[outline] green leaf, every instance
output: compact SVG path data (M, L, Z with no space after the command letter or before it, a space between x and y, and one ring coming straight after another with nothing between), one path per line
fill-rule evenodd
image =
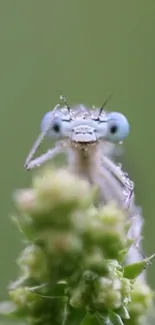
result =
M151 265L151 261L155 255L155 254L150 257L145 259L144 260L137 263L129 264L125 266L124 267L124 277L128 278L129 279L134 279L138 276L145 270L147 266Z
M120 316L116 313L112 311L110 311L109 315L110 313L110 319L114 325L124 325L124 324Z
M86 315L87 314L85 310L78 309L74 309L70 308L72 309L67 310L69 309L66 310L66 314L62 325L80 325L84 324L85 319Z

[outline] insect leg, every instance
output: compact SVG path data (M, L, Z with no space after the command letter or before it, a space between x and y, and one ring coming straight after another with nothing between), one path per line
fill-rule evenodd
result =
M104 165L108 168L115 177L115 178L119 180L120 184L123 186L126 193L126 197L124 203L124 208L131 211L131 227L128 235L132 238L137 238L137 243L133 244L129 251L127 258L127 263L133 263L137 261L141 261L145 256L143 252L142 253L141 242L141 235L144 221L143 220L140 209L136 208L134 204L134 186L133 182L129 180L128 176L121 170L121 168L114 164L111 160L104 156L103 161ZM144 277L144 274L142 274L142 277Z
M134 200L134 183L129 179L128 175L121 170L122 169L111 160L105 156L104 156L102 160L104 165L112 174L119 182L122 187L123 185L124 194L125 198L124 205L125 208L129 209L132 204Z
M107 182L107 187L111 196L110 200L116 200L122 207L123 205L123 195L122 190L120 184L117 180L117 179L113 177L113 176L110 172L105 166L101 166L99 172L100 177L102 177L105 182L106 184ZM103 188L103 191L106 191L106 186L104 190ZM104 196L104 193L103 194Z
M34 155L40 146L50 128L52 123L52 119L50 119L49 122L46 127L43 131L39 136L35 142L25 162L24 166L26 169L32 159ZM53 110L54 111L60 106L59 103L58 106L57 104Z
M32 159L27 159L25 163L24 167L28 170L38 167L43 164L47 161L55 157L55 156L63 151L63 147L61 146L56 146L56 147L50 150L49 150L44 154L40 156L35 159L31 160Z

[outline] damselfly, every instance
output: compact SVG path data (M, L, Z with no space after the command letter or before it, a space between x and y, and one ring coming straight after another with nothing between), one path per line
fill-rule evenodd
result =
M101 195L101 199L102 205L115 200L122 208L127 209L132 220L132 225L130 231L130 236L137 239L137 248L133 245L128 256L129 262L143 259L139 248L139 243L141 239L141 231L143 223L143 219L139 210L135 205L134 200L134 184L129 178L127 174L122 169L120 165L115 163L111 157L111 153L117 144L121 142L128 136L130 128L127 118L122 114L118 112L109 112L104 108L108 101L106 100L101 108L95 108L89 109L83 104L73 107L69 107L64 97L60 97L63 101L62 104L56 105L54 109L45 114L41 123L41 133L32 148L25 162L25 168L29 170L37 167L52 159L59 154L63 153L67 154L69 169L83 178L85 178L92 184L97 184L100 189ZM34 159L33 158L45 137L55 140L55 146L42 155Z
M65 99L63 97L63 104L59 104L52 110L45 114L41 123L41 133L31 150L26 160L25 165L26 170L31 169L39 166L63 152L68 156L69 169L71 170L80 176L88 179L91 184L97 184L101 190L102 200L105 203L111 200L115 200L122 205L129 207L133 198L134 186L133 182L129 179L128 175L122 171L120 165L116 165L111 158L109 154L114 147L125 138L126 138L129 132L129 124L127 119L123 114L116 112L108 113L104 108L107 101L104 104L100 109L95 108L89 109L82 104L72 108L68 106ZM45 137L48 137L56 141L55 147L49 150L44 154L33 160L34 155Z

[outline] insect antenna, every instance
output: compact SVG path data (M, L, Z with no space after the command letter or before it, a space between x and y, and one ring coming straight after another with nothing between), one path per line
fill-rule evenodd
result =
M113 95L113 94L112 92L104 102L101 108L100 109L98 116L98 119L100 117L105 107L105 106L109 101L112 97Z
M70 114L70 106L69 106L65 97L61 95L60 98L60 99L66 106L68 110L69 116Z

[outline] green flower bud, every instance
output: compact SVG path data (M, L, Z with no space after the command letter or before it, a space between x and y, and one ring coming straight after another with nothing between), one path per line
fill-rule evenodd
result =
M30 278L35 278L37 282L38 281L40 280L43 281L48 281L49 279L49 273L47 259L45 255L45 253L42 248L36 245L28 245L22 253L19 259L18 258L18 263L20 267L23 272L23 274Z
M94 193L90 190L90 186L87 181L82 180L62 169L57 172L53 170L45 170L44 172L34 179L32 189L20 190L16 191L15 199L17 206L21 215L18 219L19 226L21 227L23 231L32 236L37 231L44 228L50 227L58 229L68 229L72 227L72 218L71 213L77 209L80 211L85 211L92 203Z
M35 313L37 309L38 310L39 310L42 299L39 295L37 295L33 292L30 291L28 287L20 287L16 289L9 292L10 296L15 304L17 305L19 313L26 315L28 314L31 315Z
M43 174L35 178L33 182L33 188L36 194L38 200L42 206L43 209L48 209L48 210L60 205L64 205L64 207L69 205L72 209L78 206L84 208L89 205L92 199L92 196L88 182L80 179L80 180L74 175L65 170L61 169L56 174L55 170L44 170Z
M79 319L84 318L84 313L90 312L99 317L100 321L107 324L109 322L122 324L122 318L125 325L141 325L139 320L145 315L152 304L152 292L146 284L133 281L148 263L152 257L140 262L124 266L125 257L136 238L129 239L129 229L131 225L127 210L110 203L102 207L98 207L94 195L94 191L88 182L79 178L63 169L57 171L49 169L42 172L35 177L31 188L16 192L15 200L19 211L19 215L16 220L27 238L26 247L18 260L21 276L10 286L10 296L13 302L1 305L0 313L7 314L15 311L16 315L23 317L31 325L63 325L67 320L69 324L79 323L76 318L79 313ZM69 311L69 321L67 316Z
M119 209L114 205L108 205L101 209L102 210L95 211L93 216L86 216L87 220L87 229L83 230L85 237L86 242L93 243L91 244L100 247L105 257L106 258L119 259L121 251L127 252L129 247L129 240L127 235L128 229L126 225L127 219L125 212ZM124 255L125 258L125 252Z
M131 299L132 288L132 284L129 279L123 278L122 279L122 285L121 292L124 299L124 303L127 304Z
M122 303L122 296L120 291L121 287L121 281L118 279L111 279L103 277L100 277L96 282L95 288L96 288L94 297L93 298L93 303L96 309L99 310L111 309L115 309L120 307Z
M27 319L28 324L44 324L46 325L54 323L55 324L61 325L63 321L65 315L64 312L64 308L66 301L65 299L50 299L46 298L34 293L35 292L31 292L30 288L22 288L22 287L10 292L10 295L15 304L17 305L18 309L18 315Z
M141 281L141 279L137 279L133 285L133 289L131 292L131 301L129 304L128 308L132 323L137 325L141 324L141 319L146 316L153 306L153 300L154 294L150 288L147 284Z
M88 253L85 257L84 261L85 263L85 268L95 272L99 275L107 275L109 271L108 265L107 264L107 260L104 259L104 256L101 249L99 248L95 248L90 254Z
M50 260L49 264L55 275L54 279L55 278L57 274L59 276L58 280L61 280L61 277L64 278L68 277L73 275L73 272L77 272L78 266L79 268L79 263L81 263L83 256L83 247L81 239L77 237L74 233L61 231L52 231L48 231L46 232L42 232L41 234L41 238L44 242L45 250Z

